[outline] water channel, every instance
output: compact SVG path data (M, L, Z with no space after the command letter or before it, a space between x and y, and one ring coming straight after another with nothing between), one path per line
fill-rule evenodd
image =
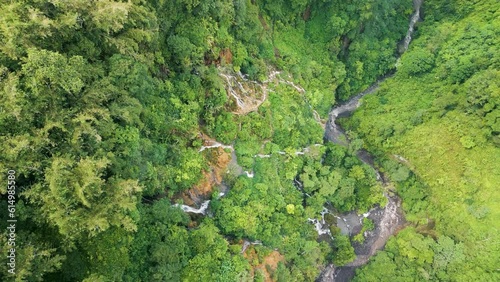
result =
M361 225L363 217L367 217L374 222L375 228L371 231L365 232L365 241L361 244L354 244L356 259L352 262L346 265L340 267L336 267L332 264L328 265L321 274L317 281L324 282L340 282L349 281L354 277L355 269L367 263L370 258L379 250L383 248L391 235L404 226L405 221L401 206L401 199L396 195L390 195L388 191L383 194L387 199L387 204L384 208L378 207L363 215L359 215L355 212L337 216L337 225L345 235L352 235L361 229ZM348 116L360 106L360 100L365 96L374 93L378 88L379 84L392 75L387 75L376 82L364 91L356 95L345 103L332 109L329 115L329 119L325 127L325 139L336 144L347 145L349 141L346 137L342 128L336 122L336 118L341 117ZM407 50L411 41L415 24L420 20L420 10L423 0L413 0L414 12L410 19L408 30L404 40L401 54ZM374 165L373 157L365 150L358 151L358 158L366 164L372 167L377 173L377 180L386 187L387 181ZM322 226L316 226L317 230L323 228Z

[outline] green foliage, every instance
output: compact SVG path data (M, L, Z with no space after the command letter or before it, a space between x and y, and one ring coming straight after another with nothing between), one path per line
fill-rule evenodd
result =
M332 34L327 32L326 37L330 43L329 47L339 56L346 66L346 78L337 90L337 96L340 100L344 100L367 87L377 79L393 69L396 62L397 48L397 42L403 39L408 25L408 18L411 12L412 1L385 1L381 2L359 0L347 6L341 1L322 2L320 11L332 11L317 18L324 20L316 25L318 34L326 26L331 26L325 31L331 31L335 37L332 38Z
M167 200L160 200L151 205L145 205L141 207L141 213L142 217L135 235L130 247L130 260L134 262L128 267L123 279L126 281L145 281L180 280L182 270L187 264L192 255L188 240L188 230L185 228L188 222L188 216L177 208L172 207Z
M75 162L68 158L54 158L51 167L46 170L44 182L35 186L25 194L31 201L42 204L41 210L49 221L58 227L60 233L71 238L86 232L93 235L106 230L111 226L122 226L130 232L137 228L129 214L136 212L135 206L136 200L133 195L137 194L140 190L140 186L134 181L130 180L110 179L106 182L102 178L102 173L109 163L106 159L95 160L91 159L85 159Z
M318 267L324 260L329 247L316 243L316 235L313 226L307 223L307 218L302 203L302 194L292 184L293 179L287 178L288 170L293 171L295 176L301 163L301 159L290 159L286 162L287 156L276 154L269 158L256 159L253 167L255 176L251 178L240 176L227 195L223 198L213 203L215 219L223 232L238 238L247 238L251 240L261 240L263 244L272 248L278 248L282 254L286 257L288 270L304 277L301 281L314 279L318 273ZM286 277L287 274L282 274L283 270L277 270L277 276Z
M334 241L334 246L333 263L337 266L341 266L346 264L354 260L356 257L354 250L350 243L349 237L344 235L339 234L335 236Z
M372 220L368 218L363 218L361 231L352 238L353 240L359 243L363 243L365 238L364 236L364 232L373 230L375 226Z
M376 173L371 167L361 162L357 157L354 152L349 152L349 149L338 145L328 144L324 159L324 165L321 169L330 173L330 182L325 184L327 188L319 191L324 198L333 204L335 208L341 211L349 211L355 209L362 211L366 211L376 204L380 204L385 205L385 199L381 194L381 188L376 179ZM332 193L327 194L325 191L331 191L334 189Z
M384 251L380 252L368 266L358 271L355 281L370 281L391 279L396 281L419 280L429 280L433 279L450 281L455 280L468 279L466 274L458 269L465 267L465 257L462 243L457 243L452 239L446 236L440 236L436 241L429 237L425 237L415 232L414 228L407 228L388 242Z
M419 25L419 38L401 59L396 76L381 86L378 96L366 97L362 110L343 123L357 132L348 148L323 144L323 130L314 118L325 117L337 98L343 101L395 67L397 42L404 37L412 1L249 1L190 1L23 1L3 1L0 5L0 171L17 170L19 219L17 280L38 281L250 281L251 264L240 252L239 239L262 240L258 260L275 248L285 257L271 273L276 281L314 281L327 256L340 266L355 258L349 239L335 232L333 248L317 241L317 234L307 219L316 217L327 202L340 211L365 211L385 201L374 171L357 159L356 152L365 147L382 156L381 167L396 185L409 219L419 227L400 232L360 275L369 280L447 279L457 281L489 281L498 261L485 250L495 250L497 235L492 230L499 211L495 206L496 168L500 138L497 7L493 0L470 3L426 1L425 23ZM203 134L235 147L239 165L254 173L253 179L242 175L224 181L232 188L224 198L211 200L211 218L190 217L170 203L176 194L197 185L208 168L207 154L199 153ZM235 114L235 105L229 97L219 67L241 72L253 83L265 83L267 98L253 113ZM267 75L276 68L281 73L270 82ZM409 160L385 157L396 152ZM374 227L366 220L363 231ZM2 270L0 280L10 280ZM264 279L258 271L253 278ZM437 235L437 241L424 234Z
M129 249L131 245L132 237L126 230L114 228L101 233L87 242L84 247L85 250L88 255L88 271L94 275L99 275L107 280L121 280L126 270L132 263L129 257ZM109 248L110 245L114 245L112 249Z
M500 158L496 128L498 111L497 101L498 85L498 39L491 31L499 24L494 11L499 4L494 1L484 1L473 6L463 3L446 4L437 8L437 1L428 1L424 4L437 9L430 9L420 29L420 36L412 43L413 47L401 58L401 64L395 76L385 81L376 94L365 98L362 107L345 124L356 131L370 149L383 158L382 165L389 177L396 182L396 189L402 198L407 220L413 222L418 228L406 228L387 244L385 251L376 256L373 261L359 272L358 281L385 281L432 280L457 281L498 280L498 274L490 268L500 261L493 241L498 241L498 236L494 232L498 225L496 218L500 212L496 204L498 194L495 189L500 180L497 173L491 173Z
M402 60L404 63L398 67L398 73L403 75L412 76L422 74L432 69L434 65L434 55L429 50L421 49L416 49L416 48L411 51L407 53L402 56Z
M189 263L183 270L183 274L182 281L235 281L246 278L248 275L247 271L249 267L248 262L239 255L231 256L228 252L228 243L219 233L218 228L209 221L205 221L200 228L196 230L191 234L189 243L195 255L189 262Z
M59 269L65 257L57 254L57 249L51 246L48 242L43 242L44 238L43 238L37 234L25 232L18 228L21 226L17 223L16 227L16 246L10 245L8 241L9 236L7 232L2 232L2 238L0 239L0 243L3 250L1 254L7 257L7 251L15 247L15 275L11 275L7 272L10 268L7 263L3 264L0 268L3 272L7 276L4 281L14 281L14 279L8 280L15 277L15 281L45 281L44 276ZM32 244L21 245L17 244L19 242L29 242ZM7 226L3 223L2 227L5 230ZM7 205L1 207L7 209ZM5 222L8 217L5 217L4 220Z

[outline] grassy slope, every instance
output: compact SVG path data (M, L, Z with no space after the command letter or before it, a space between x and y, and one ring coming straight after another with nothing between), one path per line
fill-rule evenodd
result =
M388 155L397 154L407 159L412 170L428 188L430 207L423 213L408 216L416 222L424 222L427 217L435 220L437 235L448 235L456 241L464 243L466 259L459 271L449 271L448 278L452 280L463 279L467 281L498 278L498 266L500 262L499 237L500 221L500 193L497 189L500 185L500 148L494 145L485 128L485 120L468 112L466 83L449 82L450 73L443 75L443 67L455 59L460 60L469 55L477 73L481 69L498 70L498 31L496 37L483 36L487 30L498 30L498 2L486 1L462 19L451 19L436 23L425 23L421 30L422 36L414 42L412 47L402 59L402 64L408 63L408 58L419 50L425 49L435 55L435 66L425 73L408 76L399 74L387 81L375 95L366 98L363 106L347 124L358 131L372 149ZM474 144L471 149L463 143L470 139ZM483 37L476 36L477 29ZM462 66L456 65L451 71Z

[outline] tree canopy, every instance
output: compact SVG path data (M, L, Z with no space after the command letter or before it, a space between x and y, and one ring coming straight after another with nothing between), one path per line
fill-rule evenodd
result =
M0 260L0 281L314 281L326 264L345 265L355 258L354 248L375 225L366 218L359 234L341 235L329 218L330 234L319 236L314 223L327 205L337 213L355 211L360 214L387 203L373 167L358 159L359 149L369 150L375 157L375 163L402 199L408 227L398 233L354 278L359 281L408 280L490 281L498 280L498 203L500 127L498 1L425 1L411 48L399 58L412 10L412 1L335 0L253 1L190 0L74 1L19 0L0 3L0 172L16 171L16 275L9 274L6 254ZM339 118L350 140L348 147L324 141L324 124L331 108L364 90L380 78L393 73L374 94L363 98L361 108L348 118ZM0 201L0 244L5 253L10 249L7 227L9 202ZM206 214L185 213L178 205L199 205L205 200L211 200ZM0 195L8 195L7 185L2 185Z

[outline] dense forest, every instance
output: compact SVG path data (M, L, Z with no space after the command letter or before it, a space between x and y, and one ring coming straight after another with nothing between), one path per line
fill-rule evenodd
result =
M355 281L500 281L500 192L500 4L496 1L425 0L409 49L404 54L402 46L414 8L412 1L338 0L141 0L119 1L0 0L0 169L2 178L0 209L1 281L314 281L328 263L339 267L355 260L354 245L363 241L363 232L374 228L367 218L357 235L346 235L336 227L334 216L324 217L331 225L327 235L320 235L312 222L321 218L326 206L336 214L356 211L359 215L387 204L383 192L401 196L406 223L366 265L356 270ZM369 87L380 78L390 75L373 94L366 96L353 115L339 120L351 142L341 145L324 141L324 128L330 109ZM15 274L9 273L9 212L10 171L15 171L15 255ZM369 151L390 187L380 185L376 171L356 156L361 149ZM182 205L198 207L210 199L208 211L201 213L185 212Z

